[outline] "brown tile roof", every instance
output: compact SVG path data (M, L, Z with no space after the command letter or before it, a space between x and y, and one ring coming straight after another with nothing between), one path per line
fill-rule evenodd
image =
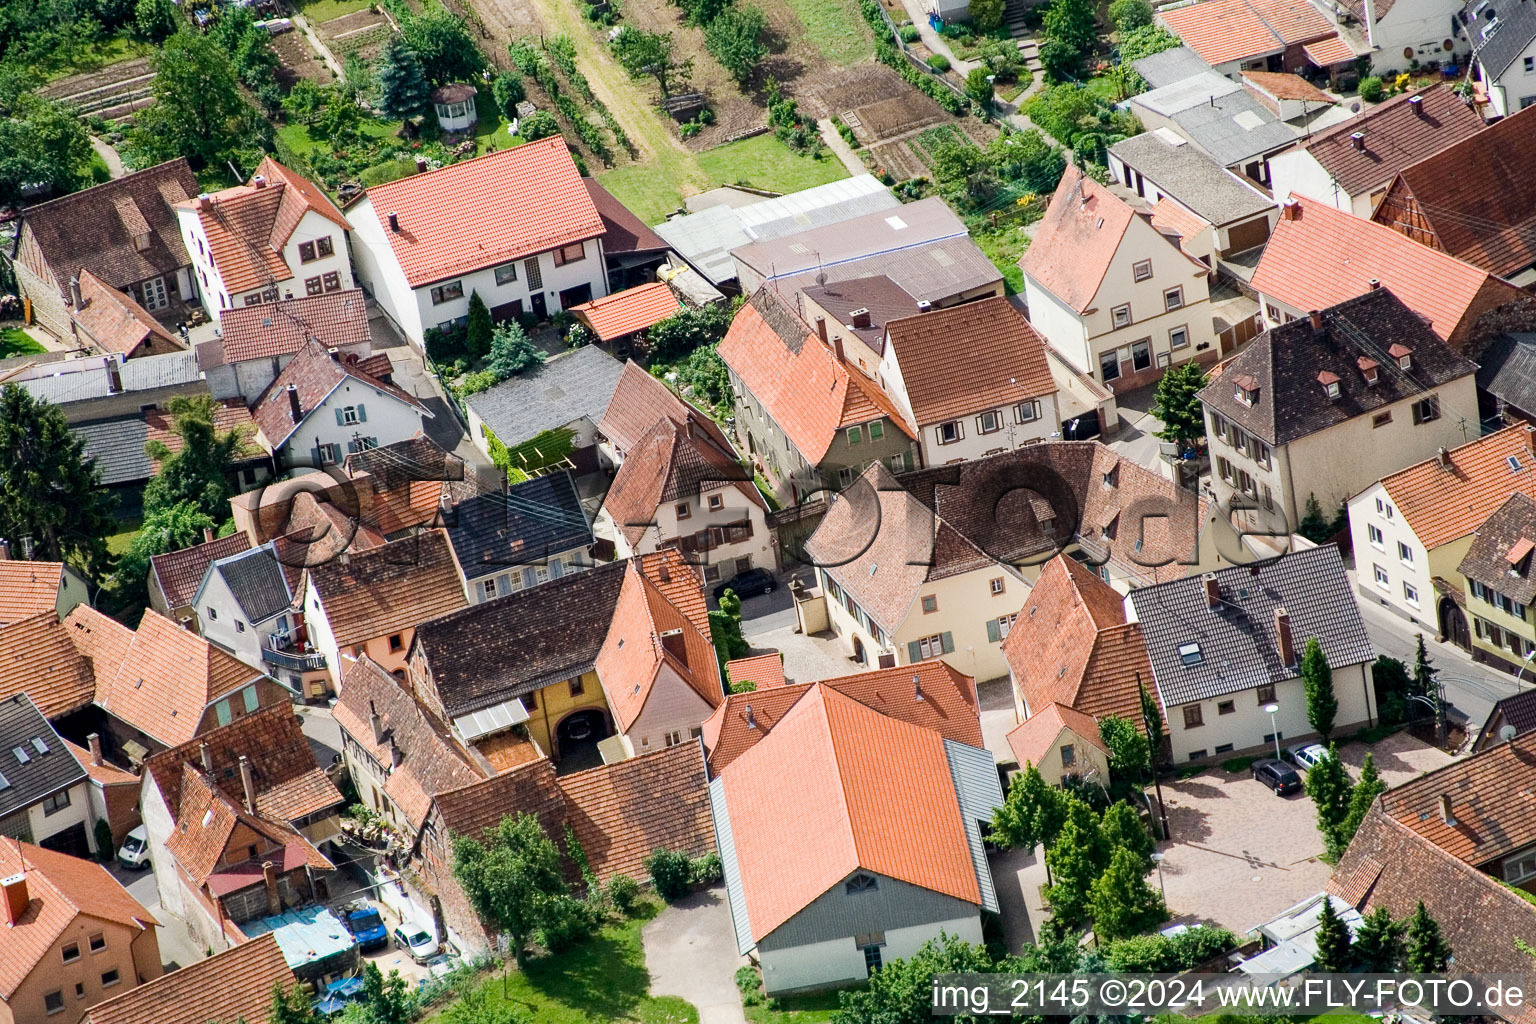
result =
M1208 0L1185 7L1160 11L1157 17L1204 60L1213 66L1282 51L1288 45L1313 41L1336 33L1332 25L1304 0Z
M1246 84L1250 83L1264 94L1280 100L1309 101L1324 105L1331 105L1335 102L1333 98L1297 74L1245 70L1240 73Z
M729 447L720 447L702 425L703 415L692 413L682 425L665 416L659 417L625 457L604 498L603 508L632 545L637 545L657 520L657 510L664 505L685 500L698 501L702 493L733 489L736 493L724 496L728 509L742 510L748 503L765 509L764 499Z
M349 378L416 409L428 416L433 415L415 397L400 388L369 373L359 364L347 361L345 356L334 357L317 340L309 339L252 406L252 415L272 451L281 448L298 426L340 385ZM296 388L300 403L300 418L295 421L286 389L291 384Z
M606 227L562 139L553 138L490 154L367 189L366 196L382 231L412 288L605 234ZM390 230L388 214L396 213L400 230Z
M598 431L623 455L634 449L644 435L663 417L681 425L693 416L696 429L701 429L723 450L732 452L732 447L718 425L673 391L667 383L650 374L631 359L625 363L609 404L598 425Z
M1475 532L1513 492L1536 496L1536 436L1526 424L1515 424L1448 451L1449 466L1441 467L1437 455L1380 480L1383 486L1426 551ZM1515 470L1507 462L1514 457L1522 468Z
M623 583L604 644L594 663L619 732L627 732L643 711L659 681L665 686L673 682L663 671L665 667L676 673L712 710L724 700L718 662L710 636L669 600L632 562ZM668 646L663 637L678 632L682 638L681 649ZM678 570L691 572L684 565Z
M25 873L29 906L18 925L0 930L0 997L8 1001L68 929L81 917L118 923L141 930L160 924L98 863L0 837L0 878Z
M369 344L371 338L364 295L360 290L352 289L317 296L288 299L256 306L232 308L222 312L219 321L222 334L223 362L236 363L247 360L296 353L311 336L327 347L345 347Z
M1468 579L1477 581L1522 604L1536 603L1536 579L1532 579L1530 555L1536 542L1536 502L1527 493L1515 492L1476 530L1474 539L1456 571Z
M67 633L77 650L87 661L96 684L98 693L103 680L109 680L115 676L128 653L134 638L134 632L115 620L83 603L76 607L64 620Z
M650 252L663 252L668 248L667 243L593 178L583 176L582 181L597 210L604 228L603 247L605 255L610 256L627 253Z
M188 605L193 600L210 564L216 560L251 550L252 544L247 534L238 531L228 536L198 544L151 558L151 574L156 578L170 608L174 609Z
M58 597L63 577L63 564L59 562L46 562L11 559L0 559L0 624L10 623L39 614L44 611L53 611L57 614Z
M339 699L333 707L333 716L343 732L382 765L392 765L391 745L400 750L401 762L386 777L384 791L417 830L425 822L435 795L481 781L485 776L472 757L400 683L380 666L365 655L345 671ZM375 743L369 711L377 711L385 741Z
M66 294L69 278L86 270L113 287L120 288L158 276L167 275L190 263L171 204L198 193L197 183L184 157L170 161L25 210L22 231L30 231L60 288ZM149 231L149 247L141 251L135 244L135 234L145 227Z
M640 557L640 569L646 578L670 604L683 614L706 637L710 632L707 604L703 588L703 580L699 570L674 548L669 547Z
M936 732L880 714L826 686L815 685L762 741L740 756L720 775L752 937L757 943L858 868L980 905L982 898L942 737Z
M214 401L214 425L221 432L239 431L243 442L232 455L238 460L259 459L267 453L256 442L256 425L241 398L236 397ZM173 428L173 415L157 408L146 411L142 414L147 427L147 440L162 443L173 454L180 451L184 443L182 437ZM156 459L155 464L158 473L159 463Z
M1312 156L1350 195L1372 192L1388 183L1397 172L1478 132L1484 127L1482 119L1446 86L1439 85L1395 96L1359 115L1314 133L1297 146ZM1356 149L1352 137L1356 131L1365 134L1364 149ZM1421 97L1418 114L1408 101L1414 96Z
M1074 167L1069 167L1058 185L1029 249L1020 261L1021 270L1081 315L1091 306L1119 246L1136 213L1130 205ZM1225 0L1206 0L1219 4Z
M682 305L665 282L653 281L568 308L570 312L594 331L601 341L610 342L648 328L678 312Z
M891 321L915 315L920 311L914 298L886 274L828 283L801 289L797 295L800 319L809 322L810 317L804 303L809 300L825 310L834 320L826 326L829 332L850 331L862 341L879 357L884 353L886 325ZM854 326L853 312L863 309L869 312L869 327Z
M203 772L189 763L183 765L177 826L164 846L198 888L207 883L216 894L239 890L261 881L260 863L270 859L278 864L280 873L306 866L327 872L335 866L290 825L258 809L253 815L214 786ZM250 844L258 847L257 857L230 864L225 855L238 840L240 853ZM258 837L266 842L250 843L252 837Z
M99 765L92 762L89 750L60 737L61 740L85 770L91 779L103 785L132 785L136 787L140 784L140 776L116 767L105 760Z
M1371 290L1373 280L1394 293L1408 308L1423 316L1440 339L1450 340L1467 319L1474 320L1491 306L1520 299L1523 292L1482 269L1415 242L1397 231L1312 199L1293 195L1296 215L1280 217L1251 279L1254 289L1302 311L1324 309Z
M1517 948L1516 941L1536 942L1536 909L1520 892L1451 855L1386 814L1377 805L1365 817L1333 875L1328 890L1348 898L1355 879L1369 877L1369 861L1381 866L1379 874L1355 904L1364 914L1383 906L1396 920L1409 916L1421 900L1454 952L1456 970L1471 973L1528 972L1531 959ZM1528 1006L1511 1019L1526 1024L1535 1017Z
M1422 240L1422 228L1395 223L1398 200L1410 199L1432 238L1430 244L1499 276L1509 277L1536 262L1536 181L1522 171L1536 160L1536 115L1527 108L1403 168L1372 218Z
M83 307L71 316L99 347L105 351L131 357L142 344L158 340L161 344L180 349L187 347L156 321L153 316L131 297L85 270L79 274Z
M27 693L45 717L50 719L90 703L94 699L95 685L90 665L71 642L69 628L60 622L52 608L46 612L0 627L0 700L22 692Z
M725 666L727 678L732 685L751 682L759 691L785 685L786 681L782 651L729 660Z
M451 613L467 606L462 583L447 538L441 530L432 530L308 569L309 586L319 595L337 644L346 647L387 635Z
M948 739L980 748L984 746L974 680L940 660L928 660L913 665L863 672L821 681L820 685L829 687L884 715L931 730ZM710 771L717 775L771 731L814 684L802 683L731 695L704 724L703 733Z
M81 1016L80 1024L203 1024L207 1021L242 1021L246 1024L267 1024L271 1017L273 988L280 985L286 990L296 983L274 934L268 933L163 975L114 998L96 1004Z
M1062 554L1048 561L1002 646L1015 684L1032 716L1057 703L1094 718L1115 714L1142 726L1140 686L1156 693L1150 662L1138 623L1127 622L1122 597L1088 567Z
M182 771L185 766L204 767L202 748L206 745L214 780L223 793L236 802L244 801L243 783L238 768L240 755L249 758L259 809L289 821L342 803L341 794L320 769L293 707L286 703L261 708L187 742L146 758L143 772L153 775L173 816L179 813Z
M998 406L1007 407L1022 400L1053 395L1056 391L1042 339L1006 297L996 296L888 322L886 343L894 348L914 416L919 424L936 423Z
M436 794L433 799L444 832L454 836L481 837L486 830L494 828L504 815L526 813L536 816L551 837L561 836L566 808L564 793L558 783L553 765L546 757L489 778Z
M148 609L134 634L125 658L110 678L96 671L97 703L116 717L166 745L181 744L193 738L208 704L266 675L154 611Z
M1039 765L1048 754L1063 730L1069 728L1085 741L1107 754L1098 736L1097 720L1092 716L1065 705L1050 702L1007 733L1007 742L1020 765Z
M301 491L260 506L255 533L272 538L276 554L287 575L290 588L296 592L302 569L335 562L343 552L360 553L383 545L385 540L379 529L364 518L364 510L354 503L355 492L349 493L346 485L331 485L322 493Z
M772 288L762 288L740 309L717 351L807 461L817 463L824 457L839 428L884 416L910 437L917 431L876 384L838 360L831 347L819 341L789 305Z

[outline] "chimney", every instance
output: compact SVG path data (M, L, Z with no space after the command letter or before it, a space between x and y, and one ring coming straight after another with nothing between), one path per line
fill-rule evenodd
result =
M845 362L845 358L842 339L839 335L832 338L832 345L834 353L838 362L841 363Z
M913 673L912 680L914 687L914 699L920 702L926 700L921 687L919 674Z
M123 390L119 366L115 359L109 358L105 365L107 376L108 394L120 394Z
M1436 455L1437 462L1440 468L1450 468L1451 462L1448 449L1444 446L1440 446L1437 450Z
M1439 812L1442 820L1445 824L1454 826L1458 823L1452 811L1450 794L1441 794L1438 799Z
M867 308L861 308L851 311L853 327L858 328L867 328L871 326L871 311Z
M1208 608L1215 610L1220 602L1220 586L1217 578L1214 573L1206 572L1201 576Z
M204 527L203 534L205 543L211 543L216 539L215 530L211 527Z
M1281 214L1283 219L1291 221L1295 221L1301 219L1301 207L1299 201L1292 199L1283 202Z
M930 312L932 308L932 304L927 300L921 300L917 302L917 308L919 313L922 314Z
M26 912L30 904L25 873L21 872L0 880L0 890L3 890L4 899L5 921L8 926L16 926Z
M207 192L201 193L197 196L198 208L202 211L207 211L211 209L212 203L212 198Z
M266 893L268 916L276 916L282 912L281 898L278 883L276 866L271 860L263 862L262 867Z
M415 161L417 174L424 173L428 170L428 163L425 157L418 156Z
M1276 637L1276 646L1283 665L1292 666L1297 664L1296 652L1289 613L1282 607L1275 607L1274 614Z
M685 418L684 428L687 437L691 439L695 437L695 425L693 416L690 412Z
M403 762L404 754L403 750L398 746L393 735L391 735L388 742L391 769L398 769Z
M205 771L211 776L214 771L211 750L207 741L200 743L200 755L201 763Z
M99 767L103 765L102 745L99 734L93 732L87 736L87 740L90 757L90 765Z
M684 666L688 666L688 659L685 638L681 629L674 629L661 634L662 645L665 650L679 660Z
M1415 115L1422 118L1426 116L1423 107L1423 96L1417 95L1409 98L1408 104Z
M292 420L297 424L302 418L302 407L296 385L291 384L286 386Z
M1354 149L1357 151L1363 152L1365 148L1365 136L1363 132L1358 131L1351 134L1350 138Z
M370 699L369 704L369 722L375 746L383 742L383 728L380 715L377 713L374 701Z
M819 315L815 317L815 325L817 334L820 340L825 344L828 340L828 335L826 325L825 317Z
M1536 454L1536 425L1525 423L1523 427L1525 434L1526 447L1534 454ZM4 558L9 557L8 552L8 543L0 540L0 558Z
M259 189L265 188L267 185L267 179L262 175L258 174L253 177L252 182L253 187Z
M1380 279L1372 277L1368 282L1368 288L1372 291L1378 290L1381 285Z
M745 705L745 720L747 728L756 730L757 726L751 704Z
M71 305L77 311L83 309L84 305L80 282L78 276L72 276L69 282L69 289Z
M1314 332L1322 332L1324 328L1323 314L1318 310L1314 310L1310 312L1309 317Z
M398 215L395 211L388 212L388 221L391 231L395 233L400 233L400 227Z
M247 813L254 814L256 807L256 793L252 770L249 760L243 753L239 758L239 768L245 800L245 808Z

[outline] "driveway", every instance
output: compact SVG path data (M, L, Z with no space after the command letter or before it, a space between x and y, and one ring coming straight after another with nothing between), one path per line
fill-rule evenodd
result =
M870 669L852 660L841 641L831 632L809 636L795 632L796 626L788 625L761 632L752 630L749 624L744 623L744 633L754 655L775 652L782 653L786 681L796 683L811 682L844 676Z
M178 968L204 959L207 954L206 948L196 942L184 922L161 905L154 871L150 869L131 870L114 861L107 866L108 870L128 891L131 896L147 909L158 922L157 939L162 964L168 969Z
M724 887L716 887L666 907L642 929L642 937L647 967L651 976L650 994L679 996L698 1007L700 1024L745 1024L744 1012L734 972L748 961L739 954Z
M1007 735L1018 723L1016 715L1012 684L1010 678L1004 677L979 683L977 687L979 700L981 725L985 746L993 754L999 765L1013 765L1018 762L1006 740Z

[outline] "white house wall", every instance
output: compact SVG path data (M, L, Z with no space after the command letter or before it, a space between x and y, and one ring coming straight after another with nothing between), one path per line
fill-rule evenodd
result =
M1273 728L1270 716L1258 700L1256 688L1199 701L1167 707L1166 718L1175 763L1221 756L1234 752L1269 750L1273 756ZM1367 692L1369 676L1366 665L1332 666L1334 693L1338 702L1334 734L1348 733L1376 718L1374 702ZM1281 747L1314 733L1308 721L1304 686L1298 677L1277 683L1274 703L1279 707L1273 722L1281 734ZM1201 706L1203 725L1186 728L1183 708L1194 702ZM1295 636L1298 659L1310 637ZM1234 707L1228 714L1220 714L1219 704L1230 701ZM1230 745L1231 751L1220 749Z
M556 268L551 251L511 261L516 267L516 279L500 286L495 281L495 268L487 268L463 274L415 289L418 318L423 327L439 326L467 316L470 296L477 292L487 306L492 308L520 300L524 311L529 311L531 294L528 287L526 261L538 260L541 276L541 290L545 297L548 313L562 309L559 292L586 284L590 286L592 299L607 295L605 262L599 239L589 239L582 243L585 254L583 259ZM432 302L432 289L454 281L462 282L462 297L440 303Z
M352 243L351 247L359 284L368 292L407 338L419 346L422 342L424 324L414 295L403 270L396 259L385 235L386 230L375 214L371 199L365 196L350 212L347 218L351 226Z
M760 953L765 992L772 994L839 985L862 980L867 976L864 954L855 944L855 937L847 937ZM979 912L961 918L886 931L881 952L883 963L910 958L926 942L944 934L977 944L983 942Z
M34 804L27 811L32 842L42 844L45 840L78 824L85 824L85 833L89 849L94 853L97 848L91 818L88 780L83 780L68 789L69 805L47 815L41 802Z
M1091 377L1097 378L1097 368L1089 348L1085 323L1068 305L1026 274L1025 279L1025 291L1030 323L1047 342L1076 369Z
M1269 164L1273 194L1277 203L1282 204L1294 193L1367 218L1371 215L1371 195L1367 192L1358 197L1351 196L1309 152L1299 147L1270 157Z
M139 805L148 840L151 868L155 876L160 900L164 908L178 917L185 917L187 912L185 893L178 876L175 861L166 848L166 843L175 831L175 821L154 776L146 771L141 786Z
M375 448L410 439L422 431L423 413L415 407L350 375L319 405L307 415L279 454L279 458L290 465L309 465L313 460L313 449L324 444L338 445L339 462L344 460L354 436L373 439ZM337 411L362 405L365 419L359 423L343 424L338 422ZM286 401L286 396L275 393L269 400ZM281 439L269 438L275 446Z

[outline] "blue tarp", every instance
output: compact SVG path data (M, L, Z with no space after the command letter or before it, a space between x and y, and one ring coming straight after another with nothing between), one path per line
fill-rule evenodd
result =
M325 907L316 905L302 908L244 923L239 927L246 935L253 938L268 931L273 933L289 967L297 973L324 963L324 974L334 973L347 968L327 961L345 959L348 953L355 962L356 940L335 914Z

